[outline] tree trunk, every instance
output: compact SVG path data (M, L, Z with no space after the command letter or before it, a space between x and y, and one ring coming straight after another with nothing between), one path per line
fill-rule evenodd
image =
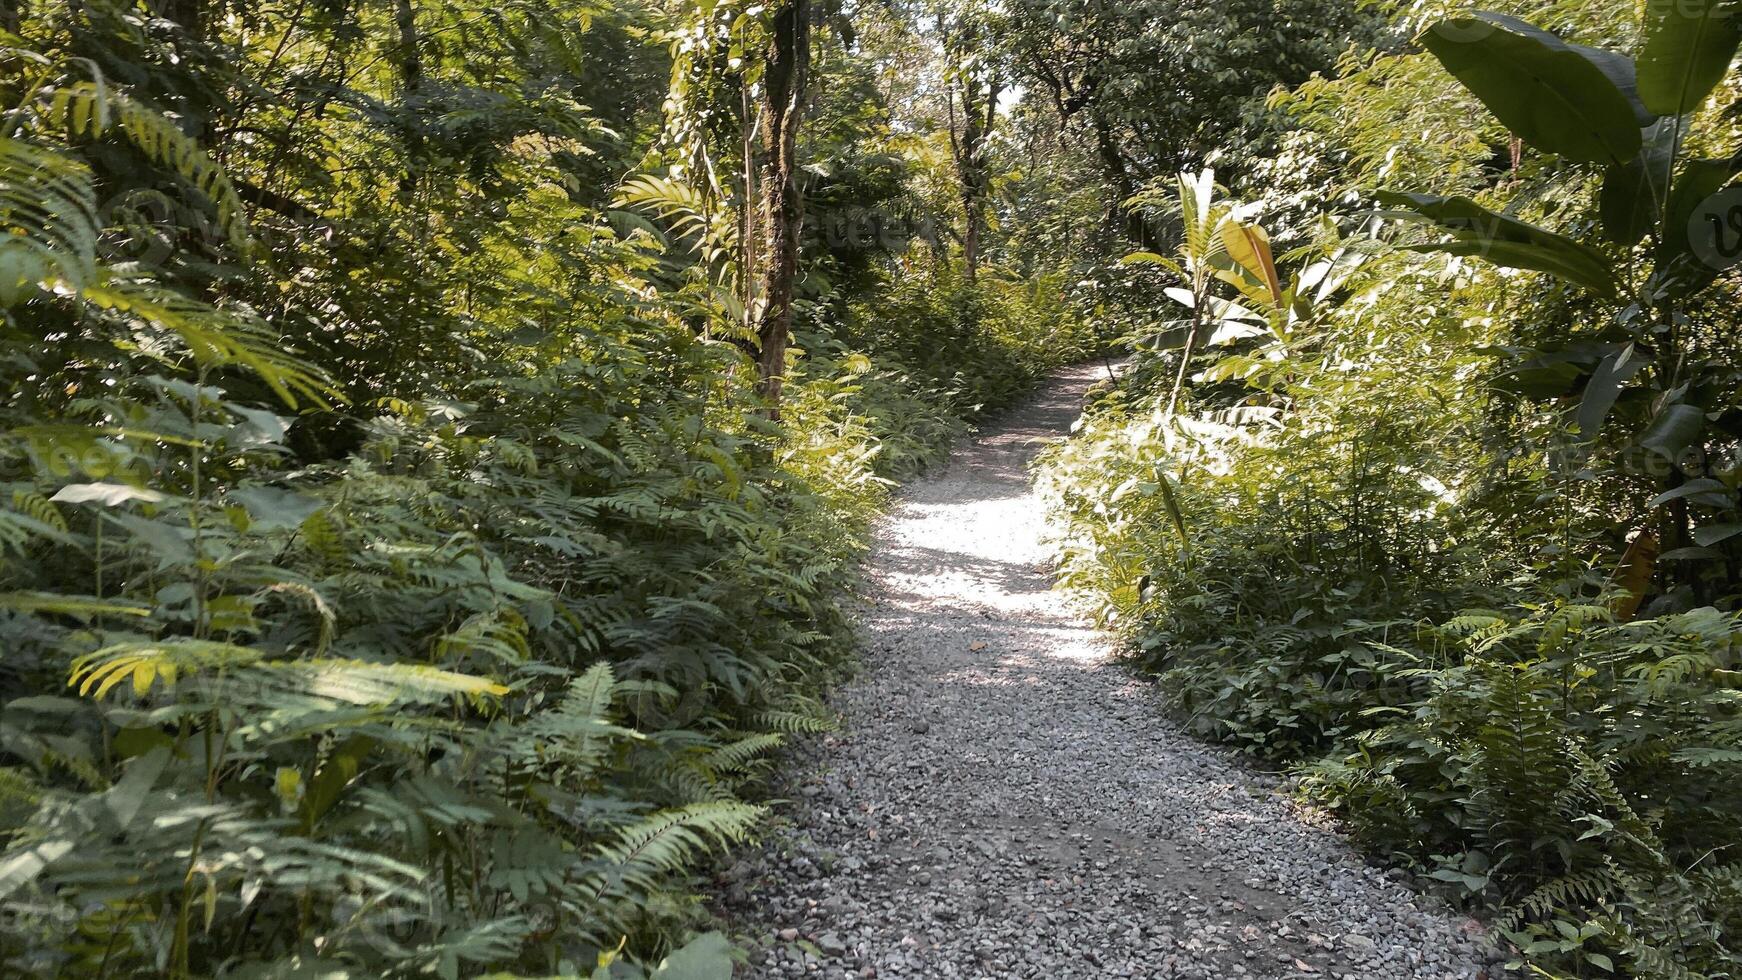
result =
M25 0L0 0L0 29L16 34L20 29Z
M763 158L761 168L759 222L764 244L757 255L762 303L757 329L760 350L759 365L762 393L769 405L770 417L778 419L786 354L791 332L794 283L797 272L803 207L797 180L797 138L803 110L810 51L810 0L787 0L775 15L764 72L760 125Z
M985 203L991 187L987 169L987 145L994 125L1001 84L995 76L984 82L969 65L979 46L979 31L971 24L959 33L952 33L946 15L940 11L937 18L939 34L952 64L946 87L951 148L964 215L962 239L965 279L970 285L976 281L979 264ZM962 115L959 132L955 118L958 92Z
M411 0L397 0L395 10L395 22L398 34L396 56L401 92L401 112L406 118L407 169L400 181L399 189L402 195L409 196L415 193L418 185L423 153L421 121L411 109L411 103L422 86L423 72L416 21L416 13Z
M741 305L741 327L754 330L756 278L758 270L757 255L757 206L759 202L756 178L756 145L759 108L753 105L750 86L745 83L741 88L741 125L740 142L742 191L740 213L740 251L738 273L738 286Z
M966 281L971 284L977 280L985 205L990 187L986 158L987 146L994 121L1000 86L995 80L982 93L979 81L965 77L961 83L963 118L962 134L957 149L957 167L964 212L963 249Z

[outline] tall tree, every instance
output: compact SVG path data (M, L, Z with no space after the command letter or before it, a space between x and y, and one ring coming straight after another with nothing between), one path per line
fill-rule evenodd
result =
M407 169L400 182L400 191L409 196L416 191L423 147L421 122L418 118L415 103L422 85L424 70L420 51L416 12L411 0L395 0L395 23L397 34L396 58L401 97L406 115L407 127Z
M965 277L970 284L977 279L986 202L991 186L988 153L1003 84L998 63L984 51L986 36L979 11L966 10L953 22L945 12L938 13L938 26L945 50L946 91L949 119L949 132L964 216L962 241Z
M810 60L811 0L788 0L773 14L763 73L759 114L762 154L758 209L761 245L756 254L762 302L757 324L761 386L773 416L778 417L786 352L791 334L793 294L798 265L803 208L797 161L798 136L806 101L805 92Z

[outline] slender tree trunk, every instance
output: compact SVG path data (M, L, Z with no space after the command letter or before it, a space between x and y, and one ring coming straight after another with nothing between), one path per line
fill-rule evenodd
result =
M395 21L398 34L396 55L401 91L401 109L408 117L412 115L410 104L420 89L423 81L423 70L416 21L416 13L411 0L396 0ZM400 192L408 196L415 193L418 184L423 145L420 129L421 121L411 117L408 121L407 149L408 153L407 170L400 183Z
M1167 408L1167 415L1170 419L1175 413L1187 379L1192 358L1203 323L1202 311L1208 295L1207 283L1194 283L1193 307L1190 326L1181 356L1181 362L1170 395Z
M804 105L810 50L810 0L787 0L774 17L764 74L760 127L763 154L760 185L760 227L764 241L758 255L762 306L757 322L761 387L772 418L778 418L787 347L790 341L794 284L797 272L803 206L797 181L797 140Z
M403 93L407 95L414 94L421 86L423 73L416 22L416 13L411 0L397 0L395 10L395 23L398 34L396 55Z
M750 86L746 83L741 87L741 129L740 138L742 193L741 199L740 258L738 272L739 291L742 308L741 327L754 328L757 263L757 213L756 150L758 109L752 102Z
M24 10L24 0L0 0L0 29L14 34L19 31Z
M965 278L969 284L976 282L980 256L985 204L991 186L987 170L987 144L994 125L1001 84L995 76L985 83L969 65L979 46L979 32L971 24L960 33L952 33L946 15L940 11L937 18L939 33L952 64L946 92L949 115L949 133L964 216L962 240ZM958 92L962 117L958 133L956 118Z
M970 285L976 284L979 260L981 216L980 211L980 203L976 195L964 189L964 209L966 213L963 239L964 271L965 281Z
M964 211L963 249L966 280L971 284L976 281L979 263L981 238L985 220L984 210L990 186L987 170L986 152L1000 88L995 81L983 93L978 82L972 79L964 79L962 85L963 128L957 155L958 174Z

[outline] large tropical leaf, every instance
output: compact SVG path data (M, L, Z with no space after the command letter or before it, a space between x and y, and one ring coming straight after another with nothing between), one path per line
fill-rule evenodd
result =
M1642 151L1628 162L1611 166L1606 174L1600 196L1600 215L1606 237L1618 244L1630 246L1639 243L1658 223L1669 194L1672 176L1676 127L1673 120L1661 120L1645 130Z
M1646 42L1638 60L1638 87L1643 102L1651 111L1665 115L1680 115L1696 110L1727 73L1742 40L1742 23L1738 19L1739 6L1729 0L1660 0L1646 4Z
M659 964L652 975L653 980L729 980L733 972L730 941L718 932L710 932L696 938L674 952Z
M1493 212L1464 197L1388 192L1379 193L1381 202L1406 209L1393 215L1432 224L1452 234L1450 241L1416 247L1420 250L1480 258L1503 267L1543 272L1609 297L1617 290L1617 276L1608 259L1596 250L1555 233L1508 216Z
M1231 259L1248 275L1267 290L1272 304L1278 307L1283 306L1284 298L1268 235L1262 227L1230 219L1222 223L1220 231L1223 245Z
M1734 240L1730 216L1736 205L1742 204L1742 181L1737 180L1733 163L1726 160L1703 159L1689 161L1683 168L1670 195L1664 222L1665 234L1659 249L1659 268L1667 278L1690 293L1711 283L1722 270L1732 264L1736 257L1730 253Z
M1604 359L1600 364L1588 383L1577 413L1580 436L1585 441L1595 439L1620 396L1622 387L1645 366L1645 360L1635 355L1634 347L1630 346Z
M1437 23L1421 39L1430 52L1504 124L1527 143L1542 150L1583 162L1621 164L1635 157L1641 146L1640 127L1654 120L1629 100L1630 72L1613 54L1575 45L1517 19L1494 13L1482 12Z
M1639 440L1639 445L1658 454L1672 463L1679 462L1682 455L1703 433L1705 426L1705 415L1698 407L1686 404L1671 404L1663 408L1651 422Z

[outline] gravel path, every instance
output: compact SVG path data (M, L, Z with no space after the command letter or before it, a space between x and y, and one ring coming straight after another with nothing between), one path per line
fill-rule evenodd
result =
M1030 489L1027 468L1040 443L1066 434L1099 367L1063 370L1025 405L958 452L946 474L910 488L880 533L873 560L864 673L836 695L843 730L798 749L790 785L790 822L724 873L724 910L755 943L749 977L1060 978L1469 978L1498 973L1479 948L1479 926L1452 918L1361 861L1336 834L1275 792L1277 783L1183 734L1163 718L1150 688L1113 663L1108 639L1085 625L1050 586L1043 506Z

